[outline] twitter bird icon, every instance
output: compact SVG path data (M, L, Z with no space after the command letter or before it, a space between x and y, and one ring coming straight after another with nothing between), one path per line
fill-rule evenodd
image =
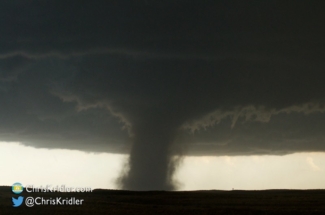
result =
M17 199L13 197L12 198L13 207L19 207L23 202L24 197L23 196L19 196Z

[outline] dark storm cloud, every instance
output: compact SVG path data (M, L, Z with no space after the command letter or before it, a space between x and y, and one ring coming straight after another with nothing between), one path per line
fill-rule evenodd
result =
M324 59L324 2L318 1L309 4L305 1L199 1L194 3L186 1L97 1L93 2L67 1L2 1L0 5L0 103L0 137L2 141L17 141L37 147L78 149L88 151L130 153L129 170L119 180L125 189L174 189L172 176L177 164L172 155L182 153L176 149L186 148L183 153L195 155L221 155L284 154L305 151L325 151L324 136L325 86L322 77L325 68Z
M286 2L278 1L255 1L250 3L238 1L210 1L193 3L189 4L185 1L164 2L132 1L128 2L122 1L115 2L101 1L80 3L79 1L2 1L1 6L1 48L2 56L7 56L24 53L31 56L50 55L66 55L96 51L118 52L134 54L152 54L157 53L169 55L183 54L202 55L206 56L223 54L227 55L246 54L250 51L256 51L255 47L259 45L259 51L272 54L271 50L265 49L283 49L286 43L294 40L295 44L308 39L309 43L301 44L297 48L287 43L286 48L292 54L302 46L311 45L315 48L322 38L320 34L322 19L322 2L307 4L303 1ZM275 48L273 42L277 42Z

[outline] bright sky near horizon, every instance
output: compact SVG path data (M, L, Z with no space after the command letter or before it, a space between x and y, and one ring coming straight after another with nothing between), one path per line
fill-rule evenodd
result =
M218 156L185 157L180 167L174 176L177 181L181 183L180 190L203 190L214 189L221 190L242 189L249 190L272 189L325 189L325 153L316 152L314 153L299 153L282 156ZM38 149L25 146L19 143L0 142L0 162L5 165L0 165L0 170L2 174L0 181L0 185L11 185L16 182L37 186L52 185L64 185L74 187L85 187L111 189L116 189L115 180L119 175L127 159L128 155L123 155L104 153L88 153L75 150L51 149Z

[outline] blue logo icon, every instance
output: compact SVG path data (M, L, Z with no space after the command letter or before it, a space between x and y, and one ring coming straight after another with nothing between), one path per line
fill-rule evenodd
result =
M19 207L23 202L24 197L23 196L19 196L16 200L13 196L12 199L13 207Z
M18 183L14 183L12 186L12 192L16 194L19 194L23 192L23 188L22 184L17 182Z

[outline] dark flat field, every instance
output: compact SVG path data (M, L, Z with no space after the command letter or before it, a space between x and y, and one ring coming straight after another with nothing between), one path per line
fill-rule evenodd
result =
M142 192L111 190L95 190L90 193L76 193L72 192L68 193L53 192L41 193L27 193L25 190L21 195L25 198L29 196L36 197L42 197L45 199L60 197L63 199L73 197L77 199L84 199L83 204L70 206L62 205L44 205L31 207L27 207L24 202L21 206L16 208L12 207L11 197L17 197L18 195L13 194L10 187L4 186L0 188L0 214L45 214L49 215L56 214L137 214L145 215L150 214L197 214L201 215L208 214L289 214L325 214L325 190L275 190L253 191L218 191L214 190L206 191L180 191L170 192L158 191Z

